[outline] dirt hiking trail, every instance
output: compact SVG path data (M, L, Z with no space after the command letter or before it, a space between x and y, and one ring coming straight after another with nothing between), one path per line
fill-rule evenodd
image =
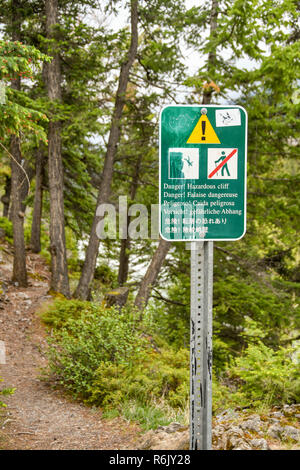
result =
M25 289L14 285L10 282L12 271L12 254L8 248L4 248L0 262L0 282L5 292L1 294L0 309L0 340L5 342L6 354L6 365L0 365L0 376L4 379L1 388L17 388L14 394L3 398L8 407L1 412L0 421L0 449L11 450L116 450L135 449L135 442L138 438L139 428L120 419L109 421L101 419L101 410L96 410L70 400L57 391L52 390L48 385L39 379L41 368L46 365L45 351L47 346L45 330L36 312L46 302L52 300L47 294L49 286L49 271L39 255L28 254L27 259L29 278L29 286Z

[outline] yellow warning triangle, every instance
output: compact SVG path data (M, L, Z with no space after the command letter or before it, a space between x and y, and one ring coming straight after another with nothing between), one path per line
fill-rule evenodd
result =
M188 144L219 144L221 143L210 122L207 116L203 114L200 118L187 141Z

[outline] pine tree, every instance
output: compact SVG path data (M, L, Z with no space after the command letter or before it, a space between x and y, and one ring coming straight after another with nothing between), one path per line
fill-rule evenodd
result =
M61 123L54 115L49 121L48 140L48 163L49 183L50 205L50 240L51 262L51 285L50 287L52 291L61 293L67 297L70 297L66 249L64 211L63 188L64 183L63 178L63 169L61 149ZM49 50L53 58L52 62L47 65L46 72L46 83L49 101L53 102L53 106L61 102L61 67L59 54L54 45L54 49ZM55 39L55 28L58 24L58 4L57 0L45 0L46 26L47 39L50 41Z
M109 135L107 148L102 175L102 179L97 200L97 207L102 204L108 202L110 194L113 174L113 167L121 132L120 123L125 103L125 95L129 79L130 70L136 58L138 42L138 0L131 0L131 39L127 57L121 66L115 104ZM85 260L78 286L74 295L79 298L83 299L87 299L90 291L90 287L94 274L100 241L97 236L96 229L99 222L99 217L95 214L93 221L88 245L85 257Z
M28 161L23 159L22 150L22 141L20 135L21 129L25 136L32 131L38 136L44 138L43 128L37 123L43 118L41 113L34 110L35 105L21 90L21 76L27 77L32 75L31 66L47 58L33 47L27 47L21 42L22 36L22 24L24 19L22 15L23 2L16 0L5 6L3 13L6 24L6 36L12 35L12 41L1 41L1 74L5 84L8 79L12 80L11 90L6 90L6 99L2 105L3 110L1 131L2 139L6 138L7 133L11 134L10 145L10 153L5 145L1 144L2 148L11 160L11 189L10 193L11 205L10 218L13 224L13 239L14 247L13 280L22 286L27 286L26 257L24 234L24 213L25 209L24 200L29 190L32 173Z

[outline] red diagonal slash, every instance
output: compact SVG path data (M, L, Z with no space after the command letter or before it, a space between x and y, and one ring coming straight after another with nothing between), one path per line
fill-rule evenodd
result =
M237 152L237 149L235 149L217 166L208 176L208 178L212 178L222 167L222 166L226 164L231 157Z

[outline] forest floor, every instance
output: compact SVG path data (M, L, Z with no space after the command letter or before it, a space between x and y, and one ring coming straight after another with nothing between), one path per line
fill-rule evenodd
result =
M187 447L172 447L172 436L167 433L168 440L164 442L161 438L166 437L166 433L160 434L161 431L150 431L143 436L138 425L119 418L111 420L103 419L101 410L89 407L72 400L60 391L52 389L45 381L41 380L41 371L46 365L47 334L38 314L53 299L48 294L50 274L48 266L39 255L28 253L27 260L29 283L28 288L20 288L11 282L13 257L10 246L2 243L0 254L0 306L0 341L5 342L6 354L6 364L0 366L1 388L15 388L15 394L1 398L9 406L0 409L0 450L112 450L159 449L182 449ZM216 441L220 440L220 446L215 444L213 449L226 449L223 444L224 436L229 435L228 439L240 440L244 432L239 426L246 427L245 418L237 414L233 421L221 415L214 419L214 434ZM286 442L268 437L268 448L274 450L299 450L300 442ZM290 424L280 411L275 411L263 419L277 429L279 424L294 425L295 417ZM154 440L154 447L140 445L143 440L148 441ZM291 430L300 434L300 421L296 429ZM188 429L185 429L185 440L188 444ZM300 405L296 405L298 410L294 412L299 417ZM259 419L255 414L251 421ZM179 443L183 439L179 432ZM279 414L281 418L275 416Z
M29 285L26 289L13 285L10 281L12 273L12 254L7 246L1 253L0 268L0 282L6 291L0 303L0 340L5 342L6 354L6 365L0 365L0 377L4 378L0 388L16 388L14 395L2 397L8 406L0 412L0 449L13 450L107 450L135 449L135 441L139 435L139 427L118 418L111 420L102 419L101 411L70 400L59 392L51 389L44 381L40 380L41 370L47 363L45 353L47 346L45 329L36 313L44 303L52 300L47 294L49 286L49 269L39 255L28 254L27 258L29 277Z

